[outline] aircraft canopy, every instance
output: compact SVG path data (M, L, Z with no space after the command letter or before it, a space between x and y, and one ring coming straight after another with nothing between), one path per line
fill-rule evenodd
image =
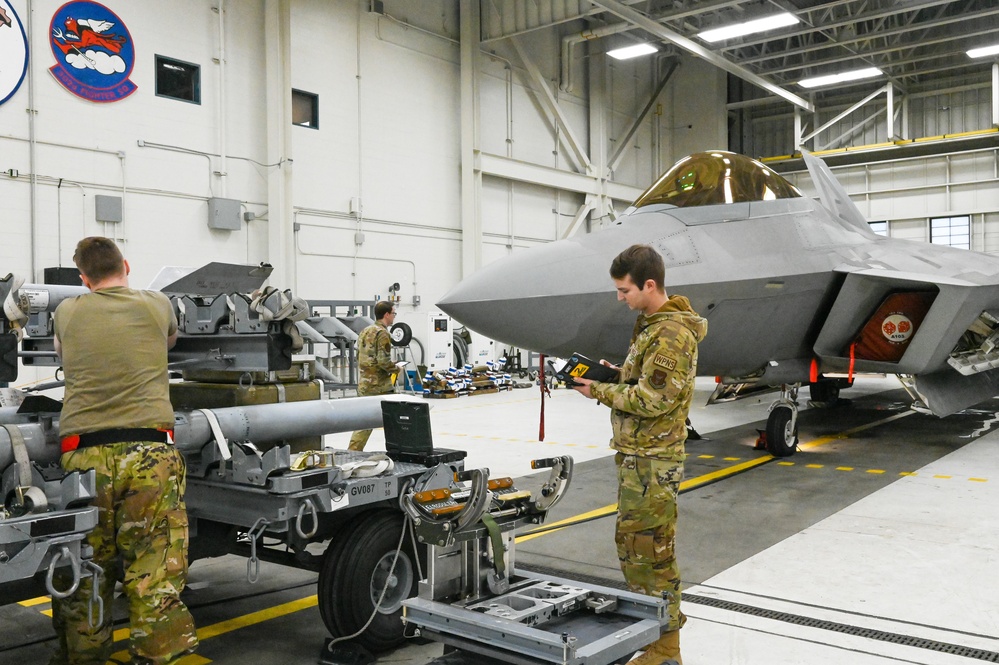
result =
M802 197L802 193L780 175L760 162L745 156L726 151L712 151L692 154L680 160L632 204L637 208L654 204L668 204L680 207L688 207Z

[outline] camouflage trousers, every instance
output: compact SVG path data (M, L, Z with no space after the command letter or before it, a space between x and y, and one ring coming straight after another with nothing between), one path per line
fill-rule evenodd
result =
M66 470L96 469L96 505L99 509L98 524L87 538L94 551L93 559L105 572L98 589L104 605L103 623L91 627L87 611L93 581L86 577L75 594L63 600L53 599L53 622L59 643L49 665L104 665L113 651L112 596L116 581L122 581L131 623L129 649L133 663L165 664L194 649L198 642L192 616L179 597L187 578L188 519L183 499L186 483L184 458L172 445L155 442L127 442L90 447L62 454L61 463Z
M369 430L363 430L355 431L352 435L348 445L348 449L354 451L362 451L364 448L373 430L367 429Z
M669 623L662 628L664 632L678 630L687 620L680 610L681 580L675 554L675 540L677 516L677 498L683 474L682 464L672 461L640 457L618 453L615 458L618 478L618 513L615 536L618 556L624 577L630 591L658 597L665 596L668 604Z
M363 451L366 444L373 430L372 429L354 431L348 445L348 449L354 451ZM357 392L358 396L368 396L392 394L395 390L391 386L387 389L383 386L370 389L359 388Z

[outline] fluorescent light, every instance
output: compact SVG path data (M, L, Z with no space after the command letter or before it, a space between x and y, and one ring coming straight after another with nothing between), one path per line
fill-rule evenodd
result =
M647 43L644 43L609 51L606 54L618 60L628 59L658 52L657 48Z
M801 21L791 13L782 13L758 19L709 30L699 33L697 37L711 43L775 29L792 25Z
M999 54L999 45L991 46L968 50L967 55L972 58L979 58Z
M875 77L883 74L883 72L875 67L828 75L810 78L799 81L798 84L806 88L813 88L832 84Z

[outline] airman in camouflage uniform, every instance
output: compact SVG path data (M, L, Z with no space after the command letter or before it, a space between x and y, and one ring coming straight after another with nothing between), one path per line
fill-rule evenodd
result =
M55 345L64 365L66 381L64 404L60 417L61 463L68 470L95 469L95 504L99 509L98 523L87 539L94 551L92 560L104 570L98 589L104 605L103 622L92 626L89 605L93 580L84 580L77 591L65 599L53 599L53 622L59 642L49 665L104 665L111 655L113 642L112 597L116 581L122 582L130 619L130 663L146 665L165 665L194 650L198 643L192 616L180 598L187 576L188 521L183 499L186 477L183 457L168 440L175 419L168 392L167 351L177 338L177 324L169 301L162 294L128 288L128 266L113 240L94 237L79 242L74 259L82 274L83 283L92 292L61 302L54 315ZM68 588L65 581L56 588Z
M103 624L89 626L87 599L91 596L91 578L85 578L71 600L53 600L53 621L59 640L58 650L49 665L69 663L104 665L111 653L113 629L110 604L116 581L121 581L129 601L130 627L130 647L135 663L169 663L176 656L193 650L197 643L192 617L179 597L187 578L188 520L183 499L186 471L183 457L173 446L158 442L127 442L101 445L69 452L62 455L62 465L68 470L96 469L97 483L95 504L99 509L99 523L87 539L94 549L93 559L105 569L98 589L105 603ZM121 576L116 569L119 555L129 563ZM147 534L148 525L158 526ZM68 581L58 588L69 587Z
M394 392L394 380L397 369L391 357L391 339L387 329L393 324L396 312L392 303L380 300L375 306L374 311L376 322L363 330L358 337L358 356L359 378L357 392L358 396L368 396L388 394ZM372 431L371 429L354 431L347 448L357 451L363 450Z
M687 434L686 421L693 395L698 342L706 336L708 322L693 311L688 300L681 296L667 297L664 286L664 268L661 256L651 246L635 245L620 254L610 268L620 299L640 312L618 383L604 383L578 379L577 391L610 407L613 433L611 447L618 451L615 457L619 485L616 542L621 568L630 590L655 596L665 595L668 601L669 620L661 637L631 664L656 665L671 662L680 663L679 630L687 619L680 610L681 580L674 552L679 486L683 476L684 444Z

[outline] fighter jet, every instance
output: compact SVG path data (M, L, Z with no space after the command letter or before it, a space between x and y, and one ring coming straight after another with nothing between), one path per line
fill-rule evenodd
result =
M793 454L797 441L796 388L810 384L813 399L828 401L858 373L898 374L919 407L943 417L999 393L999 283L999 257L938 245L888 238L875 234L822 160L802 154L818 194L817 200L804 195L779 174L758 161L726 151L696 153L680 160L633 203L610 228L518 252L478 270L446 294L437 306L467 327L500 342L562 358L578 353L619 362L627 350L635 316L617 298L608 270L613 258L630 244L643 243L655 247L665 259L667 293L683 294L709 323L708 337L700 344L698 374L717 377L723 386L781 386L781 397L771 406L766 433L766 448L777 457Z

